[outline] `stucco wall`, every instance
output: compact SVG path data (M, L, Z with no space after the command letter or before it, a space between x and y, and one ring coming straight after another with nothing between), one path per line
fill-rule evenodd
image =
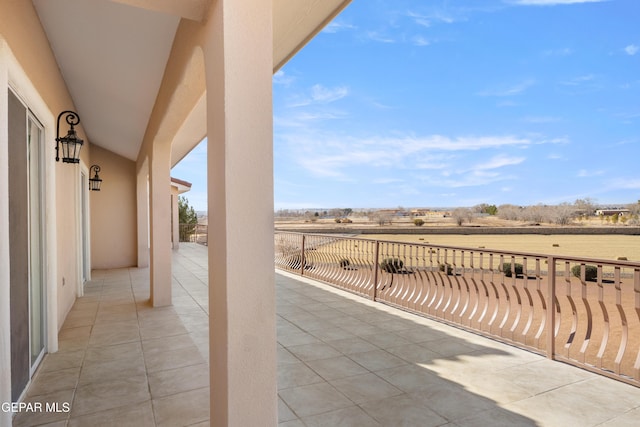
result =
M9 83L16 87L18 93L44 126L44 137L49 149L55 145L55 119L61 111L76 109L70 96L34 7L30 1L0 2L0 34L18 65L15 69L13 77L9 76ZM49 312L53 314L57 321L48 323L61 328L64 319L74 302L80 285L78 247L77 187L79 176L78 168L72 165L56 163L48 152L46 161L47 199L47 208L45 212L47 226L47 271L49 280L56 283L48 283L50 301ZM86 142L81 152L82 159L87 163L90 155L90 146ZM57 350L57 339L54 344L51 340L52 332L50 327L50 350ZM81 138L87 141L81 125L77 130Z
M91 161L88 166L95 164L99 165L101 169L99 176L103 180L100 192L90 191L91 227L91 260L93 269L118 268L136 266L137 262L137 231L136 196L136 163L100 147L92 146ZM167 203L169 203L169 198L167 193Z

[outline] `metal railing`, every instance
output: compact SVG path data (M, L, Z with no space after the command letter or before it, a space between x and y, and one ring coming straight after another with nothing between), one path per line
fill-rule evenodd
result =
M370 299L451 324L483 335L635 385L640 387L640 263L483 249L408 243L276 231L275 238L275 267L327 283Z
M208 241L208 226L203 224L188 224L181 223L179 226L179 241L182 242L200 243L201 244L207 245Z

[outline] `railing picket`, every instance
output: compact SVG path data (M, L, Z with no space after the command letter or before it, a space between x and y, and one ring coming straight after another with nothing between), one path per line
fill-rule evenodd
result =
M597 368L603 368L603 360L604 354L607 348L609 335L610 325L608 310L607 310L604 297L603 274L602 269L602 265L598 265L597 268L598 302L602 312L603 318L603 333L600 347L597 354Z
M640 323L640 269L634 269L633 278L634 306L637 317ZM639 346L636 358L633 369L633 377L636 381L640 383L640 346Z
M625 312L622 303L622 295L620 271L620 267L614 267L614 276L616 300L616 305L620 318L622 334L617 355L614 362L615 366L615 373L619 375L621 372L621 362L625 353L628 340L628 324Z
M557 300L555 296L556 292L556 259L552 256L548 256L547 293L547 303L546 301L547 311L546 321L547 327L546 331L547 337L546 347L547 353L547 358L551 359L555 359L555 336L557 332L556 327L556 321L555 317L556 311L556 304Z

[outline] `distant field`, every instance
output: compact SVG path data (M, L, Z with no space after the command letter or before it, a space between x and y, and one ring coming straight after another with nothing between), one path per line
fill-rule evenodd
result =
M614 235L423 235L409 235L399 234L363 235L358 238L377 240L387 240L414 243L427 243L475 248L482 246L488 249L511 250L509 251L574 256L615 260L619 257L626 257L631 261L640 261L640 236Z

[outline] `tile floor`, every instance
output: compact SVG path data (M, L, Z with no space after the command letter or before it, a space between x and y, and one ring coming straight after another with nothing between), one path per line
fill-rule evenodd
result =
M279 426L461 426L639 426L640 415L640 389L566 365L379 304L374 303L321 284L286 274L276 275L277 298ZM207 262L207 247L185 244L174 255L173 307L153 309L148 305L148 269L95 270L82 298L77 300L59 333L60 351L47 355L29 389L26 400L30 402L55 402L69 405L70 411L21 414L13 420L15 426L209 426Z

